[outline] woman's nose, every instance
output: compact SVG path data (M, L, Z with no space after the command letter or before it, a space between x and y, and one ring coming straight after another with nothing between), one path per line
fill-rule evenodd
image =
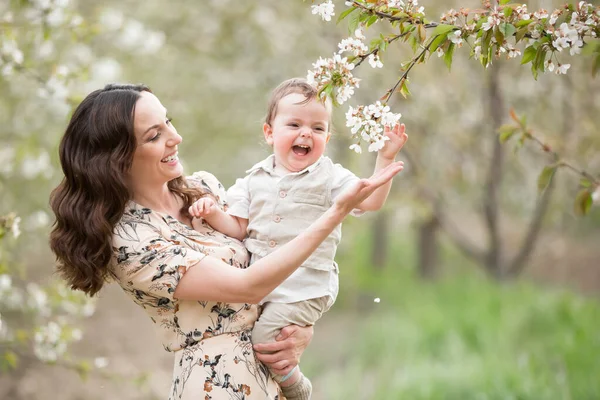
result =
M182 138L175 130L169 139L168 144L169 146L173 146L177 145L182 142Z

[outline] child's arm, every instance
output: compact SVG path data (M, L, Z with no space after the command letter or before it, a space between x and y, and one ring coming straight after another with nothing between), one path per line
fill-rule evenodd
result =
M405 124L400 125L395 125L393 129L385 128L384 134L390 139L386 141L385 145L378 153L375 169L376 173L394 162L395 158L406 142L408 138L407 134L405 132ZM357 207L362 211L374 211L378 210L382 207L386 200L392 185L392 181L391 180L386 183L377 189Z
M235 238L241 241L246 237L246 229L248 224L248 220L243 218L233 216L228 214L217 206L216 202L211 197L204 197L193 203L189 210L190 215L195 218L192 220L193 228L197 230L196 225L198 222L196 218L202 218L216 230L222 233Z

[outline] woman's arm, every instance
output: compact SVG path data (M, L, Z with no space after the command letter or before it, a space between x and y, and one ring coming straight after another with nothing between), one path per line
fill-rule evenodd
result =
M174 293L174 297L179 299L213 301L257 303L278 286L304 262L353 209L377 189L390 180L404 168L401 162L396 162L374 174L371 178L358 181L353 187L338 197L331 207L302 233L267 256L254 263L251 268L243 269L235 268L221 260L211 257L205 257L192 268L187 271L180 280Z

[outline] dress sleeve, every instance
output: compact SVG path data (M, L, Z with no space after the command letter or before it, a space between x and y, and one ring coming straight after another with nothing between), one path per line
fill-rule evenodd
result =
M227 195L224 187L214 175L205 171L199 171L188 177L187 178L188 183L192 186L200 188L204 192L212 195L222 209L227 210L228 206L227 201Z
M354 173L345 168L339 164L334 164L333 172L333 180L331 194L332 200L342 193L355 183L360 180ZM351 211L351 215L357 217L363 215L365 212L359 209L355 209Z
M206 256L205 254L186 247L176 240L169 239L170 235L161 233L161 227L146 220L132 220L128 221L122 221L117 225L113 238L113 260L111 269L115 277L123 288L134 293L137 301L153 306L168 307L173 301L173 294L180 280L190 267L194 266Z
M249 191L249 176L239 179L237 179L234 185L227 190L227 202L229 206L228 213L233 216L248 219L249 215L250 198Z

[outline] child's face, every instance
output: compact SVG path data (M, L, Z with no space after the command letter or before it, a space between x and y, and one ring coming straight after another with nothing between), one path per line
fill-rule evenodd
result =
M329 125L330 113L324 104L314 99L304 104L297 104L305 101L305 95L298 93L293 93L284 97L279 101L277 113L271 124L264 124L263 129L266 141L273 149L276 164L289 172L298 172L315 163L323 154L330 136L329 131Z

